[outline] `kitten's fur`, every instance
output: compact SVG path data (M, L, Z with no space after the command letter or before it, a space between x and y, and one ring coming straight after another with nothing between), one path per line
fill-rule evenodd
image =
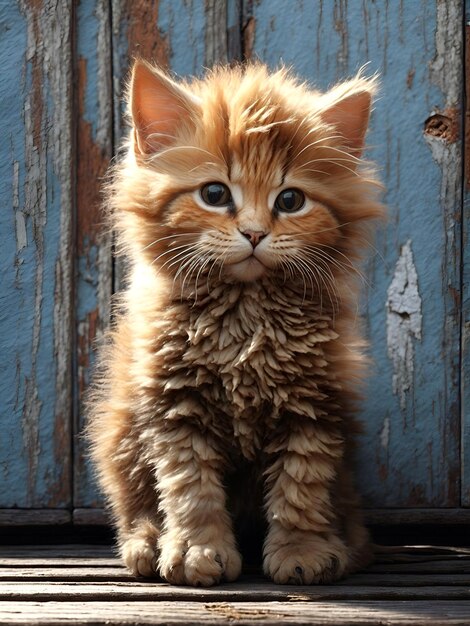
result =
M358 76L323 94L311 91L283 70L270 74L263 65L216 69L203 80L177 84L158 69L137 60L128 93L133 126L127 158L116 166L110 189L111 221L131 268L90 402L90 433L94 461L116 523L120 550L126 565L137 575L160 575L174 584L208 585L237 578L242 567L233 528L234 517L256 506L257 482L262 484L267 531L264 547L264 570L276 583L314 583L334 580L367 563L371 554L351 478L350 445L364 359L356 321L356 261L365 241L365 224L383 213L376 197L377 184L360 161L375 82ZM224 207L206 206L200 195L204 184L222 182L230 189L234 203ZM284 189L300 189L307 196L304 208L293 214L278 210L276 196ZM240 484L250 464L257 479ZM232 496L229 503L226 488L229 483Z

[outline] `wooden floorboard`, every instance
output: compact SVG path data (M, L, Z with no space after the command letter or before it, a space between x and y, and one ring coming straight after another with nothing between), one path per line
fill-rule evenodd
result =
M109 546L78 545L54 546L24 546L0 546L0 625L15 624L50 626L68 624L106 625L153 624L157 625L172 624L196 626L200 624L261 625L282 624L339 625L352 624L401 626L418 624L440 626L449 624L470 625L470 550L457 548L410 547L386 550L377 555L376 563L365 570L333 585L315 586L279 586L270 582L259 573L244 574L238 582L208 589L173 586L158 580L133 578L122 566L120 561Z

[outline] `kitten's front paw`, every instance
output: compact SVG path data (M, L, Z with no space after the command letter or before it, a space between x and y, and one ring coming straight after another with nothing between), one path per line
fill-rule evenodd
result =
M157 550L156 545L141 537L132 537L123 543L121 550L122 557L127 568L136 576L154 577L157 576Z
M241 556L235 548L223 543L196 545L189 546L185 543L167 541L161 547L159 563L159 569L162 577L172 584L181 585L204 586L211 586L219 583L223 580L232 581L238 577L241 571Z
M323 583L329 583L339 579L345 575L349 562L348 549L339 538L333 536L327 540L315 535L305 536L303 541L296 540L288 542L271 539L265 544L264 571L276 584L301 584L305 585Z

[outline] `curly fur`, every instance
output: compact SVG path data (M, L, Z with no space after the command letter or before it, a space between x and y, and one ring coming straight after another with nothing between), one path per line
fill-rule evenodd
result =
M208 585L237 578L242 567L233 525L255 505L258 486L262 485L267 532L264 547L264 570L276 583L314 583L334 580L369 562L370 551L351 474L351 449L356 427L358 388L364 374L363 344L357 322L357 261L367 241L369 221L382 215L375 179L360 158L375 81L358 76L322 95L297 82L285 69L271 74L262 64L239 68L218 68L203 79L178 84L157 69L137 61L128 93L132 130L126 158L114 168L109 192L110 220L118 235L118 246L129 262L128 288L119 296L114 324L102 353L89 404L89 434L94 462L116 524L122 558L135 575L159 575L176 584ZM206 210L195 194L209 181L221 181L233 190L234 205L230 211ZM310 210L281 216L271 207L276 193L285 187L303 190ZM258 260L247 254L246 228L265 233Z

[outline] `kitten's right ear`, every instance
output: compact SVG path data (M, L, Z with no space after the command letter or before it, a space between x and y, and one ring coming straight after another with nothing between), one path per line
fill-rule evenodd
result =
M135 142L135 150L137 154L146 155L154 154L174 142L178 127L188 124L199 109L199 101L185 89L173 81L160 70L141 60L137 60L134 65L132 71L129 94L130 98L130 109L134 126Z

